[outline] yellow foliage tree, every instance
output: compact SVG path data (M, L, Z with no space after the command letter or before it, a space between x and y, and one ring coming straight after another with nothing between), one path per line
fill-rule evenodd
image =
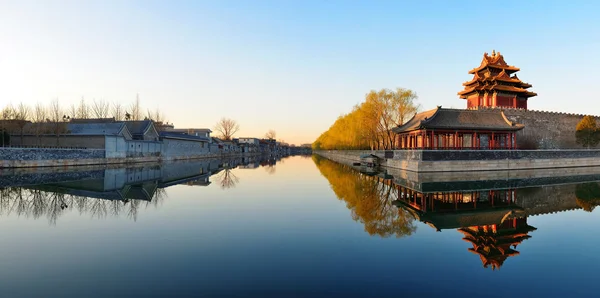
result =
M594 147L600 142L600 138L598 129L596 121L594 117L587 115L589 116L584 116L582 120L577 124L576 129L576 139L577 143L587 148Z
M318 150L324 149L329 150L368 149L393 149L395 146L395 138L391 130L393 128L404 123L418 111L419 107L415 102L417 95L413 91L401 88L395 90L383 89L379 91L370 91L365 97L365 101L354 107L350 113L340 116L329 129L319 136L313 144L313 149Z

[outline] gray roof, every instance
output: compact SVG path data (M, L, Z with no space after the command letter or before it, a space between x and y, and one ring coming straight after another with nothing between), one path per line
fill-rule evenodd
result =
M72 135L120 135L125 127L124 123L67 123L67 129L68 133Z
M143 120L139 121L125 121L125 125L126 124L128 129L131 133L133 135L144 135L145 133L152 123L152 121L150 120Z
M406 123L391 130L396 133L400 133L423 129L439 129L462 130L487 130L510 131L516 131L525 127L521 124L517 124L510 121L506 118L502 111L498 109L482 110L448 109L444 109L439 106L437 108L417 114Z
M184 133L168 132L160 132L160 137L163 138L177 139L193 141L204 142L210 142L210 139L206 137L202 137L193 135L189 135Z
M443 212L424 212L415 208L400 200L396 200L392 202L396 207L405 209L410 212L421 221L433 227L438 231L446 229L455 229L463 227L476 226L482 226L496 224L500 224L507 220L526 217L527 215L521 207L515 205L511 206L505 206L486 209L472 210L462 210Z
M212 133L212 130L211 130L207 128L172 128L174 129L170 129L167 131L178 132L188 132L186 133L195 132L205 132Z
M70 121L72 123L111 123L116 122L114 117L112 117L110 118L71 118Z

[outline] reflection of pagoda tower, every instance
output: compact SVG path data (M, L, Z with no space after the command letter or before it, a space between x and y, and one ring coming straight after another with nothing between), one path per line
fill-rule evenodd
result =
M474 246L468 250L479 255L486 269L491 265L492 269L500 268L507 258L520 254L515 249L522 241L532 237L527 234L537 229L527 224L526 213L515 201L515 189L471 191L460 191L423 193L398 185L398 198L395 202L395 205L408 211L416 218L439 231L452 229L456 229L465 235L463 240L470 242Z
M483 267L487 268L491 265L493 270L499 269L508 257L517 255L520 253L514 249L525 239L531 238L528 233L537 229L528 225L526 218L516 218L507 220L500 224L496 224L481 226L466 227L457 229L466 236L462 239L472 244L474 246L468 250L479 255L483 264Z

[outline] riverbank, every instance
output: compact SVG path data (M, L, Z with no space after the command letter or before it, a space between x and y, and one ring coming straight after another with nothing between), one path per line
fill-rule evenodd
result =
M247 157L258 156L262 153L243 153L237 152L197 154L199 155L190 154L186 155L165 157L160 155L155 155L123 157L106 157L105 150L85 149L60 149L56 148L52 149L38 148L0 148L0 169L19 168L56 167L81 166L123 164L158 162L184 160L194 160L201 159Z
M405 170L415 172L457 172L511 170L540 169L565 168L577 167L600 166L600 150L400 150L378 151L348 150L330 150L328 151L315 151L314 153L340 163L349 164L361 161L360 156L364 154L372 154L378 157L382 167Z

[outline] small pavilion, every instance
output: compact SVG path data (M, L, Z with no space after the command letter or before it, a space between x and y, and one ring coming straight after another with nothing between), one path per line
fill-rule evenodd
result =
M516 132L524 128L523 124L517 124L507 119L501 109L472 110L454 109L438 108L417 114L406 123L391 130L396 134L396 149L452 149L456 150L465 149L517 149Z

